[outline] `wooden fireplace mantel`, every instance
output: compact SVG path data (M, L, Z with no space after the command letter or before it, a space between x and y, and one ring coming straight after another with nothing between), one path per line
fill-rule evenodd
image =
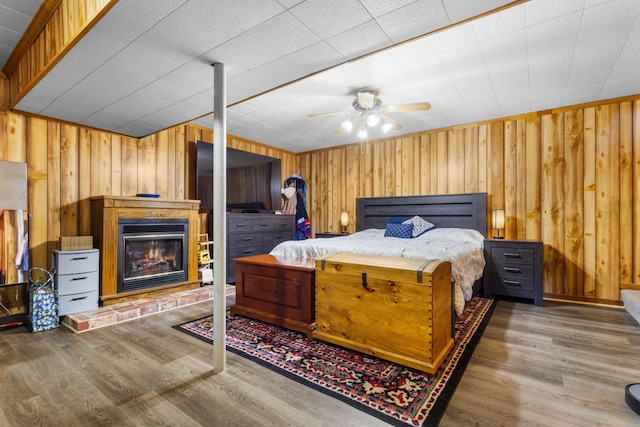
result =
M95 243L100 251L100 301L102 306L112 305L117 303L166 294L199 287L197 257L197 247L199 228L199 200L177 200L158 198L116 196L104 195L91 198L91 228ZM133 291L117 293L118 220L122 218L142 219L147 218L188 218L188 250L187 281L178 283Z

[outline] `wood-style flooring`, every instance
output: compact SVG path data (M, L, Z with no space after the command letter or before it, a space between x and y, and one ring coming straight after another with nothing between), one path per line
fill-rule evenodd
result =
M322 394L237 355L226 352L227 369L217 376L212 373L212 349L210 345L170 328L174 325L211 313L213 305L210 301L79 334L63 327L33 334L21 327L0 331L0 426L7 426L262 426L381 426L385 423L340 401ZM640 382L640 326L622 309L545 301L544 307L514 302L500 301L455 393L441 421L440 426L623 426L640 425L640 415L635 414L624 402L624 388L627 383Z

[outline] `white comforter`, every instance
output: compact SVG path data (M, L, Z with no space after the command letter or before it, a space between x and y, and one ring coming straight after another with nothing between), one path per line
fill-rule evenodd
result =
M339 237L282 242L271 251L272 255L309 258L315 258L326 253L341 252L414 258L445 260L450 261L452 265L452 279L455 283L455 309L458 316L462 313L465 304L472 296L473 283L482 276L485 263L483 252L484 237L477 230L453 228L436 228L425 233L417 238L409 239L390 237L384 237L385 229L370 229Z

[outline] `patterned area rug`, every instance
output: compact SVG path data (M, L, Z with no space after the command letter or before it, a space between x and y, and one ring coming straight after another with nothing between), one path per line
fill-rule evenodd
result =
M495 305L493 300L474 297L468 304L463 315L459 317L455 325L455 342L454 347L436 374L431 376L413 369L324 342L307 340L305 335L241 316L227 317L227 330L226 345L228 350L255 361L273 370L338 399L394 425L427 427L437 425L461 377L471 355L490 317ZM173 327L210 343L212 338L213 317L209 316Z

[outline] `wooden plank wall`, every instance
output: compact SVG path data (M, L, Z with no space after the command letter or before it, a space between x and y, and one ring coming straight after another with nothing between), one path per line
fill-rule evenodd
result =
M60 235L90 235L90 197L102 195L130 196L140 193L158 193L162 198L177 199L195 199L195 168L196 160L195 143L198 139L212 140L211 130L182 125L139 139L81 127L66 123L13 113L1 113L0 118L0 160L27 162L29 194L30 265L46 268L50 267L50 251L55 249ZM282 159L283 174L292 172L295 161L294 154L230 136L228 146Z
M5 69L9 75L12 95L11 103L13 107L82 37L97 22L116 4L118 0L44 0L30 26L25 32L26 39L21 40L7 62Z
M307 205L313 230L340 232L339 214L346 209L351 217L350 231L355 230L355 201L357 197L488 192L490 209L505 208L507 217L506 238L544 240L544 290L547 297L618 303L620 287L640 289L640 223L640 101L635 99L540 113L354 144L297 155L229 135L227 146L282 159L282 178L298 172L308 183ZM142 139L137 139L16 113L1 113L0 118L0 158L28 163L31 265L45 266L59 236L89 234L90 215L88 198L95 195L133 195L137 193L159 193L164 198L195 199L195 140L212 141L212 130L183 124Z
M309 181L308 208L314 232L340 232L340 211L349 211L351 221L348 231L355 231L355 198L362 197L488 192L490 209L506 209L506 238L540 240L544 241L544 293L549 297L605 302L620 302L619 288L640 288L640 112L640 100L624 100L579 108L565 109L366 142L299 154L296 171Z

